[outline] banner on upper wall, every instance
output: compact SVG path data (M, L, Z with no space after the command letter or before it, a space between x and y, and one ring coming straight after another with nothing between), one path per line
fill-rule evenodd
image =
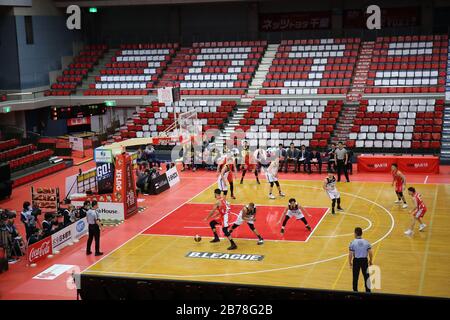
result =
M71 136L69 138L69 142L71 146L72 150L77 151L84 152L84 142L83 138Z
M419 26L421 19L421 12L420 7L404 7L400 8L381 8L381 24L382 28L391 28L406 27ZM346 28L358 29L366 27L366 21L369 15L363 10L355 10L344 10L343 15L343 27Z
M322 30L331 28L331 11L319 11L315 12L289 13L277 13L259 14L259 30L262 32L275 32L284 31L307 30Z

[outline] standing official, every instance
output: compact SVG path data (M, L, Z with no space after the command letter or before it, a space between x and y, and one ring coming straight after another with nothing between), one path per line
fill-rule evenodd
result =
M97 211L98 207L97 201L92 201L91 207L87 212L88 233L88 237L86 254L88 255L92 254L91 249L91 245L94 238L95 240L95 256L99 256L104 254L100 250L100 233L102 225Z
M347 173L348 155L347 151L344 147L342 142L338 142L338 147L335 151L335 163L337 168L338 180L336 181L340 182L341 178L341 174L343 171L347 182L349 182L348 171Z
M349 250L349 264L353 271L353 291L358 292L358 280L360 271L362 272L364 279L365 288L366 292L371 292L370 287L370 283L369 276L368 267L372 265L372 260L373 256L370 243L366 240L362 238L362 230L359 226L354 229L355 239L350 243Z

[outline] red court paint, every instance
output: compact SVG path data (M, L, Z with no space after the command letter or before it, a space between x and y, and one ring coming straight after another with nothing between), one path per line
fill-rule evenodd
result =
M285 207L283 206L257 206L256 228L265 240L276 240L305 241L318 225L329 208L315 208L313 207L305 208L311 216L305 216L313 231L308 231L303 223L293 218L289 220L286 227L286 231L284 236L280 235L281 224L278 223ZM144 231L144 234L177 235L178 236L194 236L198 234L203 237L212 237L212 232L209 226L209 221L204 221L213 205L211 204L190 204L184 205L156 224ZM244 222L240 227L233 232L233 238L241 238L252 239L256 237ZM243 205L231 205L230 221L230 225L235 221ZM224 237L221 228L217 227L220 236Z

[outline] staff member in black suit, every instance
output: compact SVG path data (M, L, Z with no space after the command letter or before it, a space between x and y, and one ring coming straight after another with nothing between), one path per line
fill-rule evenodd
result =
M368 241L362 238L362 230L359 226L354 229L355 239L350 243L349 250L349 264L352 269L353 273L353 291L358 292L358 281L360 270L362 273L364 278L365 284L365 288L366 292L371 292L370 285L368 267L372 265L373 253L372 255L371 245Z
M95 256L99 256L104 254L100 250L100 233L102 225L97 211L98 207L97 201L92 201L91 205L91 209L87 210L87 222L89 226L88 231L88 237L86 254L88 255L92 254L91 249L91 245L94 238L95 240Z
M301 168L302 163L304 172L307 172L307 170L309 159L309 151L307 150L305 145L301 145L301 147L298 158L297 163L298 161L298 169L300 172Z
M311 164L315 164L318 166L319 174L321 174L322 168L322 161L320 152L316 150L314 150L309 153L308 166L308 171L310 175L311 173Z
M338 142L338 147L339 148L335 149L335 162L337 169L337 181L340 182L341 178L341 173L343 172L345 176L347 182L350 182L347 170L348 158L348 153L346 149L344 147L342 142Z

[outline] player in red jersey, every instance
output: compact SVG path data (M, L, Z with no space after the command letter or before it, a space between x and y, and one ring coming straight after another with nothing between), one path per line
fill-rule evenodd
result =
M223 232L230 242L231 246L227 250L232 250L237 249L237 246L232 238L230 233L228 229L229 225L229 215L230 207L228 202L221 195L221 189L215 189L214 194L216 201L212 209L209 214L204 220L205 221L209 220L210 218L214 218L209 223L214 235L214 239L209 242L213 243L221 241L220 240L217 233L216 226L221 224Z
M420 194L416 191L414 187L409 187L408 189L408 193L413 199L415 204L415 208L410 212L412 215L412 222L410 228L406 231L405 232L406 235L411 236L413 235L413 230L415 225L416 219L419 223L419 231L423 231L426 226L427 225L422 222L422 219L425 214L427 210L427 209L423 201L421 194Z
M257 183L260 184L259 178L258 176L259 170L259 166L255 161L255 160L250 151L250 149L247 141L244 141L244 143L242 153L242 158L244 163L242 165L242 174L240 182L240 184L243 184L243 180L247 171L254 172Z
M399 204L403 202L402 208L407 208L408 206L406 202L405 197L403 193L406 187L406 179L404 175L398 168L397 164L392 164L391 169L392 177L393 175L393 180L392 184L395 188L395 190L398 200L394 202Z

